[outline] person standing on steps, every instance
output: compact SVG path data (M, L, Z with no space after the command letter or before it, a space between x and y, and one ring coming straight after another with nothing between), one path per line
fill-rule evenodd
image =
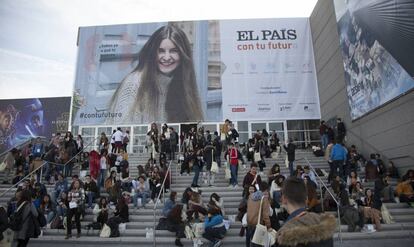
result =
M293 141L290 137L288 141L288 142L283 146L286 152L287 152L289 167L290 176L293 176L294 174L294 167L293 169L295 158L295 153L296 147L293 143Z
M229 187L237 188L238 186L237 180L238 172L238 161L241 160L242 160L242 155L234 144L235 143L230 143L229 146L229 148L224 155L225 159L229 161L228 162L230 167L231 174L230 185Z
M81 225L80 220L81 212L81 208L84 202L85 198L84 192L82 188L81 189L79 180L76 180L73 184L73 188L72 190L68 192L67 209L68 207L67 214L67 227L66 229L67 233L65 239L68 239L72 237L71 230L72 232L72 219L75 215L75 219L77 231L77 238L80 238L81 232Z

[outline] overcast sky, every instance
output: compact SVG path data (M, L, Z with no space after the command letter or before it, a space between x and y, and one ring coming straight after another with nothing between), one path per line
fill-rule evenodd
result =
M77 51L76 42L78 26L86 26L184 20L228 19L255 18L309 17L317 1L312 0L197 0L73 0L0 0L0 99L69 96L73 90Z

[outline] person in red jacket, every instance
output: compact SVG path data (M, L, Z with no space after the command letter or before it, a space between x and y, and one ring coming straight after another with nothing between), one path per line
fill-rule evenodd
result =
M230 183L230 187L232 187L237 188L238 186L237 180L238 168L238 163L240 159L242 162L242 155L234 144L235 143L231 143L229 144L229 148L226 152L224 156L229 163L231 174Z

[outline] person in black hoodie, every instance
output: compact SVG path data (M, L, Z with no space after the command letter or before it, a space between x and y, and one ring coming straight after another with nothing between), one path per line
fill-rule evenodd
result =
M295 159L295 153L296 147L293 143L293 141L290 137L288 143L283 146L286 152L287 152L289 165L290 176L293 176L294 174L294 169L293 167Z

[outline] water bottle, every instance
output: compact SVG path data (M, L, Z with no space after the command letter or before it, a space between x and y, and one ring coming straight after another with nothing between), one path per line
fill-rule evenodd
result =
M150 228L149 231L149 239L153 239L154 235L153 237L153 228Z
M146 239L149 239L150 237L149 233L149 229L147 226L145 230L146 230Z

